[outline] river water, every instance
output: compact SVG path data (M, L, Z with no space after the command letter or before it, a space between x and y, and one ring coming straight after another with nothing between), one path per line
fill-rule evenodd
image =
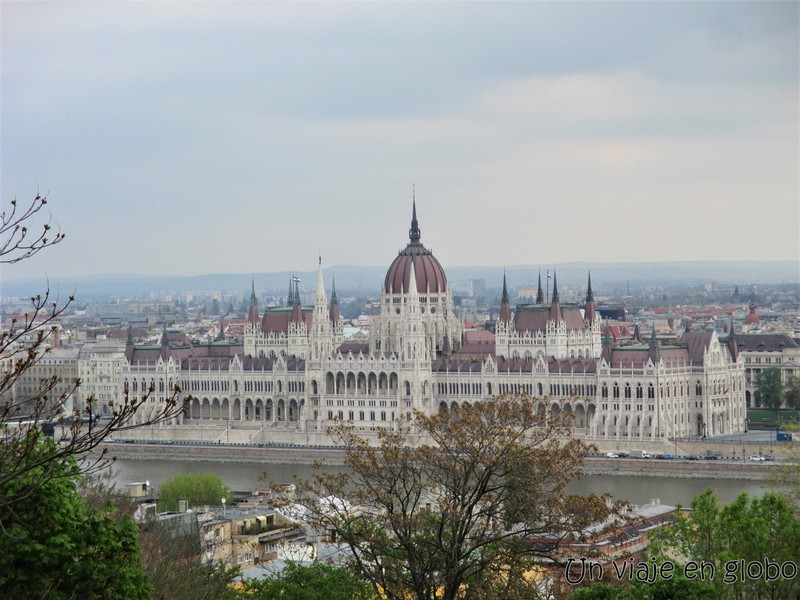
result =
M679 503L685 506L689 504L692 498L710 487L716 490L723 504L730 502L743 492L753 495L761 495L770 489L767 482L721 479L693 479L670 477L603 475L589 475L573 482L570 488L574 493L610 493L617 499L627 500L634 504L644 504L657 497L663 504L672 505ZM229 486L236 491L249 491L258 487L264 487L267 480L283 483L293 482L294 477L309 478L313 472L313 467L306 465L233 463L165 460L119 459L113 464L115 482L123 488L126 483L148 481L157 488L163 482L181 473L215 473ZM343 471L344 467L327 466L328 470Z

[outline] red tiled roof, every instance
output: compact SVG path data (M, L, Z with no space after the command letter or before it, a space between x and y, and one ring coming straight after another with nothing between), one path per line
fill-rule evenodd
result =
M543 305L518 305L514 317L514 324L515 330L519 332L530 331L545 331L548 320L551 318L551 307ZM577 306L561 305L560 310L563 319L568 330L586 329L586 325L580 310Z
M262 330L265 334L270 333L276 334L281 333L287 333L289 324L291 322L293 311L293 307L283 307L275 309L267 309L262 320ZM313 309L309 308L302 308L302 317L306 324L307 328L311 328L313 317Z

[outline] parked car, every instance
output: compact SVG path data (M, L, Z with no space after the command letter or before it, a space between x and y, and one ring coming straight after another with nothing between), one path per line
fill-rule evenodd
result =
M717 460L719 457L719 455L715 453L707 453L705 457L705 460Z
M765 457L757 455L751 455L749 458L750 461L756 462L760 462L765 460Z
M619 458L619 455L615 453L611 452L607 452L605 456L608 458Z

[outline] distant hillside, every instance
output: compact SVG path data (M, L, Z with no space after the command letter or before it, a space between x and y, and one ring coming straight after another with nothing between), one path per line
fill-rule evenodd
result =
M798 284L800 280L800 261L725 261L699 262L652 263L591 263L591 270L594 289L599 291L628 284L633 288L652 285L670 285L695 286L714 281L723 286L746 284ZM51 277L50 288L59 292L62 296L74 293L83 298L102 296L122 297L150 293L250 290L251 278L249 274L211 274L195 276L108 275L67 278ZM456 290L465 289L470 279L483 279L489 290L499 288L505 270L510 287L534 287L540 271L545 285L546 270L556 268L559 286L578 288L585 286L589 265L585 263L566 263L552 266L525 265L504 267L444 266L449 282ZM326 284L330 287L331 275L335 276L337 291L341 293L377 296L383 283L387 267L361 267L349 265L337 265L325 269ZM285 296L291 277L296 274L301 278L301 290L312 291L316 283L316 272L285 272L253 274L258 291ZM25 296L42 291L45 282L39 279L9 280L3 278L2 296Z

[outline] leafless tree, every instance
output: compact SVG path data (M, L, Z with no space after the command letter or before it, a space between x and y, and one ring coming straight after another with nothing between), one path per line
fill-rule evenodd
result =
M160 411L143 422L135 423L133 417L154 390L150 389L137 397L125 392L118 402L110 403L110 417L101 423L94 417L102 411L94 397L80 398L80 380L76 379L63 386L59 375L41 378L34 393L18 397L16 391L17 383L51 351L50 343L58 322L74 301L73 295L62 302L52 295L49 284L45 292L31 297L28 311L20 318L14 318L0 325L0 491L7 490L6 483L27 479L24 486L14 486L18 491L12 494L0 493L0 531L3 511L13 511L16 503L33 493L58 471L54 466L68 457L78 458L84 471L96 471L112 462L105 449L98 453L91 453L114 432L166 422L182 414L189 399L182 396L180 388L175 386ZM24 260L63 241L66 234L54 230L49 219L40 227L36 225L48 200L39 194L22 208L15 198L0 214L0 264L10 265ZM43 432L62 428L65 434L53 452L33 459L33 450Z

